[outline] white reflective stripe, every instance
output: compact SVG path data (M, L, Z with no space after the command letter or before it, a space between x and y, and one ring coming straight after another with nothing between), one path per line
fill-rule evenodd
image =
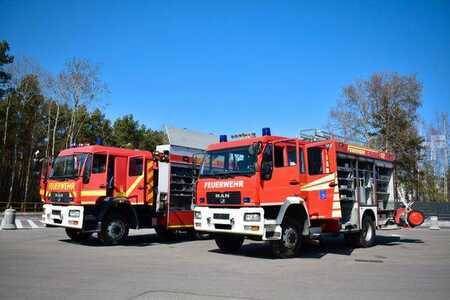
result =
M22 222L18 219L15 220L15 221L17 228L23 228Z
M339 202L340 198L340 195L338 194L334 194L333 196L333 200L338 200Z
M341 212L340 210L333 210L332 213L332 217L342 217Z
M35 224L32 220L29 219L27 220L28 222L32 228L39 228L39 226Z
M332 208L335 209L340 209L341 208L340 203L339 201L335 201L337 202L333 202Z

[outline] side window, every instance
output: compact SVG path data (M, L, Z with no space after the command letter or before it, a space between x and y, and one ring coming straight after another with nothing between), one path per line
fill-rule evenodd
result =
M299 148L299 157L300 161L299 166L300 173L305 173L305 163L303 149L301 148Z
M137 176L142 175L143 169L143 159L142 157L138 157L136 158L132 158L130 159L129 170L129 176Z
M322 148L317 147L315 148L309 148L308 151L308 171L310 175L316 175L321 174L323 173L322 158Z
M297 164L297 156L296 147L292 146L287 146L287 152L288 166L296 166Z
M275 167L283 167L284 165L284 147L282 146L275 146L274 149L274 163Z
M104 154L94 154L93 158L92 167L92 173L95 174L104 173L106 170L106 166L107 156Z

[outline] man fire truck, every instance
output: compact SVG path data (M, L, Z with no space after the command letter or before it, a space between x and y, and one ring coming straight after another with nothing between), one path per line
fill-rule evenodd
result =
M75 241L85 241L95 232L105 244L116 244L121 242L127 237L129 229L155 228L159 235L170 236L176 230L193 230L193 214L192 207L194 191L195 177L192 159L194 154L202 151L215 138L212 136L174 128L165 128L170 144L157 146L156 152L128 149L98 145L75 147L61 151L48 170L43 170L40 193L44 204L43 222L48 225L64 227L68 236Z
M243 243L245 237L256 240L269 241L275 256L282 258L296 256L304 238L316 237L326 233L336 234L343 233L348 241L355 247L371 247L374 243L377 226L393 221L400 225L413 227L421 224L425 218L422 213L411 209L409 204L396 210L397 202L394 195L394 155L349 143L322 134L304 135L300 138L289 138L277 136L271 136L269 128L264 128L262 136L246 138L239 140L227 141L227 136L220 136L220 142L208 146L203 162L197 184L196 206L194 210L194 226L197 231L213 233L218 247L225 252L237 251Z

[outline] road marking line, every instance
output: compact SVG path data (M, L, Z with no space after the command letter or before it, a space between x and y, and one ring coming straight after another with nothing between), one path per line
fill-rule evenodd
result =
M15 221L17 228L23 228L22 222L18 219L15 220Z
M39 226L35 224L32 220L29 219L27 220L28 222L32 228L39 228Z

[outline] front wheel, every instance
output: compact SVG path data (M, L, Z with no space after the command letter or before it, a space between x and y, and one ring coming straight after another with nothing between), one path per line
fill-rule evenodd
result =
M271 241L272 252L275 257L282 258L290 258L296 256L302 244L303 239L302 234L302 224L293 219L288 217L283 220L282 227L282 236L281 240Z
M238 251L241 247L244 241L244 237L243 236L223 235L216 235L215 237L215 241L220 250L227 253L232 253Z
M91 233L83 233L81 229L67 228L65 230L68 237L72 240L78 242L83 242L87 240L91 237Z
M107 216L102 223L101 232L100 230L99 236L100 240L104 243L108 245L114 245L122 243L128 236L129 228L128 224L126 220L122 215L113 213Z

